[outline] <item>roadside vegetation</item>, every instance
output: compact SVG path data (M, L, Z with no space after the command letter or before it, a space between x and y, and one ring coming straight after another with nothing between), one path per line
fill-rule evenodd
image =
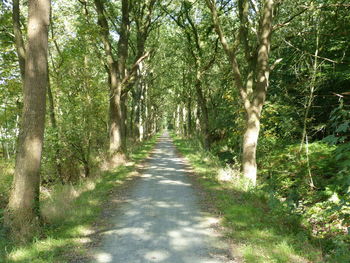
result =
M89 236L93 234L92 226L98 218L103 208L103 206L109 199L109 193L114 189L123 185L126 179L133 175L137 164L144 160L154 145L156 140L156 136L142 144L133 146L129 156L130 159L128 165L124 165L108 171L101 171L96 167L94 174L89 178L83 179L71 184L67 184L43 185L41 193L41 215L43 218L42 232L34 237L34 241L23 245L14 244L10 240L6 238L6 232L2 224L2 216L0 220L0 262L13 263L17 262L22 263L72 262L77 257L83 257L86 253L86 247L91 240ZM1 178L0 184L2 188L11 184L6 181L11 181L11 172L5 176ZM6 204L6 194L0 202L2 210ZM1 168L1 172L6 171L5 168Z
M334 158L335 147L322 143L315 143L310 145L310 161L312 169L312 173L315 177L315 183L327 185L324 191L310 190L305 175L307 171L305 160L298 156L298 145L294 145L271 149L267 152L259 152L264 157L260 159L259 166L261 170L259 183L257 188L247 188L247 182L242 178L239 165L227 165L224 160L219 158L217 153L205 151L196 139L183 139L179 136L173 135L175 145L189 161L193 167L200 184L214 202L216 208L223 217L223 223L227 230L226 235L236 243L234 254L238 252L246 262L337 262L341 263L350 261L349 248L350 250L349 238L344 220L348 214L349 210L330 190L335 182L321 176L340 171L344 168L339 166ZM291 176L296 180L290 180Z

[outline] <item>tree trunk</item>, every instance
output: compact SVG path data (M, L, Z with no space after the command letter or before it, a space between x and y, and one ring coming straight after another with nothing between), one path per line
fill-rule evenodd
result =
M148 102L148 87L147 83L144 83L143 103L144 107L144 115L143 122L144 138L148 138L150 128L149 125L150 110L149 107L150 106Z
M260 119L258 109L253 107L247 110L246 115L246 125L245 132L243 138L243 146L242 167L244 177L248 179L252 184L252 185L256 185L257 166L256 161L256 152L257 146L260 127Z
M28 19L28 42L26 55L23 105L22 121L20 130L14 178L10 195L6 219L6 223L9 227L13 238L19 241L25 241L33 237L38 229L39 223L39 206L40 166L44 132L47 82L47 62L48 32L50 8L50 0L29 0Z
M192 134L192 113L191 106L192 100L191 102L191 97L188 98L187 109L187 134L189 138Z
M188 136L188 130L187 123L188 125L187 118L188 116L186 106L185 104L182 109L182 124L183 134L184 136Z
M312 74L311 81L310 93L305 106L305 112L303 124L303 128L301 141L299 151L300 152L302 151L307 135L307 127L309 115L314 98L314 94L316 89L317 74L318 66L318 62L319 42L319 34L318 25L315 26L317 27L316 34L316 48L314 54L314 58Z
M254 187L256 184L257 173L256 152L260 128L260 121L262 109L265 102L267 91L269 84L269 75L270 71L269 62L269 58L271 38L272 28L273 12L274 0L266 0L263 9L263 15L260 23L259 36L259 43L258 52L256 58L256 77L255 88L253 92L251 101L248 102L248 97L244 96L242 97L245 107L247 115L246 129L243 141L243 171L244 177L248 179ZM248 74L246 93L249 91L252 80Z
M256 184L257 171L256 158L256 152L260 127L260 120L262 108L264 104L269 84L269 75L270 71L269 64L269 58L273 16L274 0L264 0L261 12L261 18L257 32L257 43L259 43L256 56L252 46L255 44L250 42L248 31L249 0L244 0L238 1L238 5L240 25L236 38L240 38L240 44L242 44L245 58L249 68L249 74L246 75L245 86L236 55L237 49L236 45L230 46L224 34L216 8L216 1L210 0L206 0L207 5L211 11L214 27L225 52L231 64L235 84L240 94L246 114L246 128L243 139L243 145L242 168L244 177L248 179L254 187Z
M122 134L122 149L125 150L126 150L127 138L127 105L128 93L124 93L121 97L121 116Z
M122 117L121 96L120 97L121 91L121 84L118 80L117 73L118 75L116 68L113 67L111 71L111 83L110 100L109 111L110 131L109 135L110 141L109 146L109 150L111 154L118 153L122 152L123 148L123 142L122 135L123 131L122 122Z
M136 108L135 97L134 93L132 93L131 110L131 111L129 115L129 135L132 140L134 140L134 125L136 121L136 119L134 119L135 111Z
M210 149L210 144L209 123L209 117L207 105L206 100L205 100L201 85L201 78L200 73L197 73L197 77L195 86L197 94L198 102L199 106L201 110L200 122L202 137L203 135L203 145L206 150Z
M175 123L176 133L179 134L180 134L180 106L178 103L176 110L176 119Z
M201 129L200 124L200 111L198 105L195 105L194 113L195 117L195 126L197 135L199 134Z
M145 90L145 86L141 81L140 85L139 102L139 106L138 110L139 110L138 114L139 118L138 123L139 124L138 127L139 140L140 142L144 140L145 136L145 120L144 116L145 116L144 112L146 113L145 97L146 95Z
M110 126L109 137L110 141L109 145L109 149L112 159L116 159L113 157L122 157L125 150L125 145L124 130L125 128L123 123L124 119L121 99L122 93L122 82L125 76L126 64L126 60L128 56L129 21L129 4L128 0L122 0L122 20L119 34L120 36L118 43L118 60L115 60L113 56L111 43L109 39L109 28L105 13L103 2L99 0L94 0L98 15L98 23L101 27L102 39L105 51L108 67L110 79L110 89L109 112L109 120Z

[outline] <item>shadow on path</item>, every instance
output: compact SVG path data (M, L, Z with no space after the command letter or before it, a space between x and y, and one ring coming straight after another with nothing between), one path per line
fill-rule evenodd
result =
M217 219L211 217L200 210L199 201L186 174L186 167L184 161L176 155L174 147L168 134L164 134L160 139L139 180L133 188L126 202L117 209L112 215L112 227L101 232L102 240L101 246L94 251L94 262L107 263L111 262L136 263L156 262L171 263L216 263L229 261L226 256L228 250L216 233L212 230L211 225L217 223Z

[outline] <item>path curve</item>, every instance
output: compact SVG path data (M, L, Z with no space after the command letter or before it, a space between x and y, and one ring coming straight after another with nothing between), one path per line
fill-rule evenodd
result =
M125 203L119 207L111 218L112 228L103 233L101 245L94 252L94 262L103 263L146 263L150 262L173 263L208 263L231 262L227 258L227 249L216 232L210 226L218 221L201 210L198 197L187 176L185 163L183 159L178 156L169 135L165 133L159 140L140 178L132 188Z

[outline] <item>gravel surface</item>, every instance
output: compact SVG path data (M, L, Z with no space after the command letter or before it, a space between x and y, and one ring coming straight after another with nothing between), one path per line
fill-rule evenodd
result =
M227 247L212 226L218 223L217 219L202 211L199 204L199 199L187 176L184 160L177 155L170 137L165 133L160 139L141 176L131 189L126 201L111 216L111 227L102 233L101 245L93 251L94 262L145 263L149 262L178 263L208 263L231 262L227 256Z

